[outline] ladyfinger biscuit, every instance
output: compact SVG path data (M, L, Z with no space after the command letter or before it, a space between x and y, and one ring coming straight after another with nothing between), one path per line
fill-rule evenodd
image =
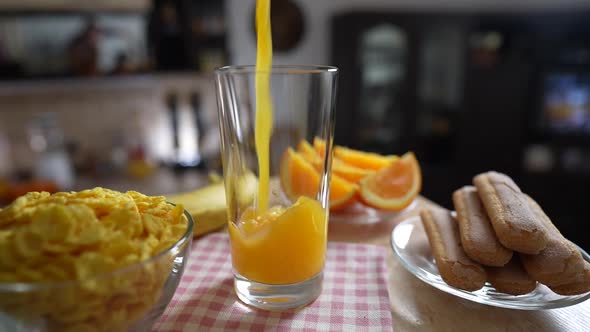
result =
M479 263L488 266L500 267L509 262L513 254L512 250L507 249L499 242L484 208L478 195L476 188L472 186L466 186L454 192L452 198L457 215L457 219L463 248L465 252L470 258Z
M518 186L507 176L503 174L495 172L488 172L476 176L473 181L481 200L490 219L494 230L500 242L507 248L518 252L530 254L536 254L546 247L547 240L546 230L535 217L528 203L527 199Z
M586 261L584 264L584 270L583 274L580 279L580 280L572 283L559 286L551 287L550 286L551 290L558 294L563 295L576 295L585 293L590 292L590 263Z
M530 276L540 282L548 286L558 286L574 282L584 272L584 260L579 251L574 245L561 234L541 208L532 198L526 196L530 206L536 218L540 221L547 231L548 239L546 248L536 255L532 255L522 254L521 256L525 269Z
M486 273L482 266L473 261L466 255L461 247L460 237L457 223L453 218L448 210L438 209L424 209L420 214L440 275L445 282L450 285L463 290L472 291L480 289L484 284L486 280Z
M530 277L524 269L518 256L515 255L504 267L487 267L486 270L490 284L499 292L514 295L520 295L529 293L536 288L536 281Z

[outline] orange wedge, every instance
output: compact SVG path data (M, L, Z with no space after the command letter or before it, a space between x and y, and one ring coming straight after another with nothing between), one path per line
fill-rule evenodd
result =
M408 152L398 159L396 159L375 173L361 180L360 185L360 198L366 204L372 207L384 210L399 211L409 206L419 193L421 189L422 180L420 168L413 152Z
M297 146L297 152L303 156L307 161L313 162L320 159L320 155L318 153L314 148L309 142L305 140L301 140Z
M378 170L388 165L398 157L393 155L391 156L385 156L375 153L360 151L341 146L334 146L334 158L356 168L367 170ZM322 157L325 155L326 145L325 141L316 137L314 139L313 146L317 153Z
M321 176L314 166L299 153L288 147L281 160L280 167L280 181L284 192L293 202L300 196L305 196L313 198L317 198L317 194L320 187ZM339 210L351 204L355 201L358 188L356 184L347 181L336 175L332 175L330 186L330 192L329 197L331 210Z
M332 173L350 182L357 183L363 178L374 172L372 171L359 168L349 165L342 161L336 158L334 158L332 162ZM311 144L304 140L298 142L297 151L319 171L320 171L323 166L323 161L318 152ZM314 144L325 154L325 143L316 137Z
M313 146L316 151L320 157L324 157L325 155L326 145L325 140L315 137L313 142Z
M339 146L334 147L334 156L339 159L352 166L363 169L370 170L378 170L389 165L399 157L395 156L384 156L379 154L361 151Z
M362 179L370 174L374 173L374 171L362 169L349 165L338 159L334 158L332 162L332 174L342 178L350 182L354 183L358 183ZM313 164L319 171L323 165L323 161L316 159Z

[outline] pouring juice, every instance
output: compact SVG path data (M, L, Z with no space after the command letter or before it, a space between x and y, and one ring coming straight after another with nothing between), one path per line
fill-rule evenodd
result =
M270 152L270 141L272 133L273 115L270 81L272 66L272 46L270 16L270 0L257 0L256 8L257 48L255 83L256 96L255 143L258 161L259 182L256 208L251 208L242 213L239 221L228 223L232 246L232 260L234 269L244 277L257 282L276 285L291 284L304 281L321 272L324 264L327 236L327 219L326 210L315 198L301 197L290 207L274 206L269 208Z
M235 292L241 301L256 308L281 311L297 309L314 301L321 293L327 241L327 224L329 208L331 148L334 126L334 105L338 70L334 67L306 65L288 66L272 66L272 48L270 18L270 0L256 0L257 49L256 66L229 66L216 70L216 89L218 101L222 157L226 198L228 206L228 229L230 237ZM306 165L293 149L302 139L317 137L326 141L326 153L316 166ZM250 197L244 193L256 191L256 201L244 199Z

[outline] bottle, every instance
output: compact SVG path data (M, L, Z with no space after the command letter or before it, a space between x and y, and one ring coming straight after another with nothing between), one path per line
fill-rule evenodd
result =
M56 113L42 113L34 116L29 125L28 131L29 135L29 142L32 149L36 154L35 164L33 168L33 175L36 179L47 180L55 182L61 190L68 190L73 188L74 184L74 174L70 159L68 155L64 141L64 134L58 123Z
M0 132L0 182L3 177L8 177L9 173L12 171L11 166L10 146L7 137Z
M196 150L197 148L195 159L196 159L196 163L195 167L202 169L206 167L206 161L204 157L202 152L202 148L206 133L206 127L204 123L203 115L201 111L201 101L200 94L196 92L192 92L190 96L190 102L192 110L195 123L194 128L196 132L196 141L197 139Z

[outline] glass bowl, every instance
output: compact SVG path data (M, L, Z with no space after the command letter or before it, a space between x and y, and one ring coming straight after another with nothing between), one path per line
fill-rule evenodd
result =
M193 235L194 220L186 210L187 230L179 240L168 249L149 259L114 271L81 281L69 281L45 283L0 283L0 331L29 332L107 331L111 332L122 331L148 331L164 311L174 294L179 283L188 259Z
M440 276L434 258L431 253L429 244L420 217L410 217L396 226L391 235L391 242L392 248L402 265L411 273L421 280L434 287L445 292L464 299L482 304L511 309L528 310L551 309L574 305L590 298L590 292L585 294L569 296L564 296L554 293L546 286L538 283L536 289L527 294L516 296L498 292L487 282L482 289L471 292L456 288L445 283ZM586 261L590 261L590 257L582 248L577 247Z

